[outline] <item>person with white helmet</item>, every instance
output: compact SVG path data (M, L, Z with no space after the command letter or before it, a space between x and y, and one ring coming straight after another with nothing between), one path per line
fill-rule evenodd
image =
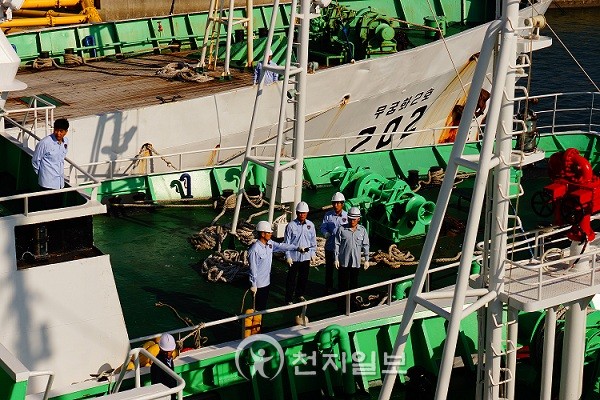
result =
M158 342L160 350L156 358L172 370L174 370L173 353L176 347L176 343L174 338L171 334L165 333L160 336L159 343ZM167 388L172 388L177 386L176 380L170 376L154 362L151 366L151 383L154 384L163 383ZM177 394L172 394L170 399L174 400L177 398Z
M278 81L279 75L275 72L266 70L264 73L264 85L268 85ZM259 61L256 66L254 71L253 82L254 85L258 84L261 78L261 74L263 67L263 62ZM274 66L278 65L272 61L273 53L270 48L268 51L268 60L267 65Z
M324 215L320 230L321 234L326 238L325 249L325 262L326 268L325 289L325 294L329 294L333 292L334 284L334 265L335 235L339 227L347 223L347 212L343 210L345 199L344 195L340 192L336 192L331 199L333 209L329 211Z
M361 215L360 210L356 207L351 207L348 213L349 222L338 229L335 238L335 259L334 263L335 267L338 271L338 284L341 292L350 289L354 289L358 287L358 277L360 269L361 253L361 249L365 258L364 267L366 271L369 267L369 238L366 230L359 222Z
M272 256L273 252L283 252L291 250L305 251L297 246L285 243L278 243L271 240L272 228L270 223L266 221L259 221L256 226L257 241L252 244L248 252L248 259L250 267L250 273L249 278L251 286L251 290L255 296L255 310L260 311L266 309L269 294L270 280L270 276L272 264Z
M286 290L285 301L288 305L292 303L295 295L299 301L305 301L304 295L309 274L310 264L311 258L316 256L316 250L317 246L315 226L307 217L310 208L306 202L302 201L296 205L296 218L288 224L285 231L284 242L291 244L306 251L305 252L291 251L286 251L286 261L289 266L286 283Z

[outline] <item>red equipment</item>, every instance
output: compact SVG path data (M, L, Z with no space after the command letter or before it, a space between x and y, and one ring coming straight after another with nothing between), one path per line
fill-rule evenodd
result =
M600 210L600 178L594 174L589 161L580 155L578 149L570 148L564 151L558 152L551 156L549 160L549 174L554 183L545 186L544 191L553 204L554 216L554 223L558 225L572 224L572 228L567 235L570 240L582 242L594 240L595 236L590 224L590 216Z

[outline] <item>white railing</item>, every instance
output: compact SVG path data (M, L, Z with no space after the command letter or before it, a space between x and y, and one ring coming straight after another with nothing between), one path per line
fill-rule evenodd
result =
M19 130L14 143L24 149L34 150L35 146L41 139L36 133L40 130L40 120L43 120L44 134L49 134L55 106L33 95L32 103L30 108L8 111L0 108L0 121L3 125L7 122L15 128ZM66 168L69 173L68 184L75 183L71 187L54 190L46 190L42 192L34 192L23 194L1 197L0 202L23 199L24 201L24 216L29 215L29 199L40 196L44 196L75 191L83 193L83 190L90 190L91 194L88 199L97 199L100 182L86 171L68 158L65 158ZM28 119L29 113L33 113L33 117L32 129L28 128L23 125ZM8 115L18 115L25 114L22 124ZM79 182L81 177L85 177L85 181ZM40 118L40 111L43 111L43 118ZM77 186L78 183L86 187ZM34 143L29 142L33 139Z
M115 393L119 392L120 387L125 377L127 370L127 365L131 357L133 357L135 380L135 387L137 388L141 387L141 375L139 359L140 353L147 357L167 374L176 381L177 385L173 388L170 388L159 393L155 393L151 395L139 396L134 397L137 400L147 400L168 398L172 394L177 394L178 400L182 400L183 396L182 392L185 386L185 380L173 371L144 348L137 348L131 350L128 355L119 375L111 392Z
M363 291L384 287L387 287L387 298L381 305L391 306L395 285L409 282L414 279L415 273L405 276L329 295L306 301L255 312L250 314L243 314L203 323L194 326L168 331L173 335L184 335L197 330L224 325L241 321L248 317L259 315L279 313L302 307L302 316L306 315L308 306L315 305L336 299L345 298L345 315L349 316L351 312L351 295ZM509 236L508 256L526 252L535 255L519 257L522 259L535 258L541 257L543 253L536 252L533 248L543 248L548 245L557 246L563 244L567 247L570 242L563 233L571 228L567 226L534 230L526 232L520 232ZM460 260L438 267L429 269L426 277L425 292L429 291L431 275L458 267ZM130 340L130 344L133 345L155 339L161 333L156 333ZM555 261L553 259L552 264L576 259L582 255L577 255ZM483 264L483 255L473 255L472 261ZM483 250L483 241L476 246ZM583 256L587 257L593 252L589 252ZM600 248L593 253L600 253ZM599 215L593 219L600 219Z
M394 290L394 285L400 283L404 283L412 280L416 274L411 274L402 277L357 288L321 297L314 299L296 303L292 305L286 305L252 313L239 315L208 322L193 326L167 332L173 335L185 334L199 329L203 329L241 321L248 317L259 315L280 313L285 311L302 307L302 316L306 315L307 308L311 305L316 305L328 301L340 298L345 297L345 315L349 316L351 312L351 295L358 292L374 289L382 287L387 287L387 298L384 303L389 307L392 303L392 297ZM427 277L427 283L424 287L429 288L429 276L432 274L458 267L459 261L431 269L430 268ZM129 340L132 345L150 340L154 340L161 334L155 334ZM481 260L481 256L473 256L474 261Z
M529 105L536 113L538 117L538 129L541 134L552 134L570 130L588 132L599 132L600 123L595 123L594 119L599 109L595 107L597 92L572 92L533 96L529 97ZM80 164L80 167L87 170L100 169L101 171L96 177L103 180L109 180L132 176L147 175L153 173L148 171L138 172L133 171L133 166L141 161L152 162L158 161L170 163L178 171L186 169L199 168L203 166L198 163L197 159L209 159L214 160L215 166L225 165L243 156L246 146L239 146L223 147L147 156L138 156ZM321 152L323 156L349 153L352 146L356 145L357 140L363 140L365 136L353 135L337 137L309 139L305 141L307 149L324 144L331 144L331 149L335 149L336 153ZM375 133L369 136L375 139L383 137L392 138L386 146L377 150L392 150L400 147L401 139L408 134L413 135L418 134L425 137L431 135L430 143L435 143L440 131L457 128L456 126L447 126L404 132ZM252 151L255 156L266 151L272 151L275 145L266 141L254 146ZM578 107L568 106L558 107L564 102L586 103ZM582 121L573 122L569 116L576 113ZM524 107L524 101L522 100L517 103L516 113ZM283 146L290 146L291 142L287 141ZM536 105L532 105L536 101L540 102Z
M24 200L24 210L23 215L28 216L30 211L29 212L30 199L37 197L70 192L77 192L79 193L89 200L95 201L98 197L98 187L102 184L98 182L93 184L82 186L76 186L52 190L46 190L38 192L33 192L15 195L0 197L0 204L7 201L16 200ZM85 194L85 190L92 190L90 195Z
M597 266L597 255L600 254L600 247L582 254L577 254L566 257L560 257L555 260L547 261L541 260L537 263L534 262L526 263L507 260L508 265L533 272L537 279L533 281L529 279L533 276L529 274L525 279L513 278L510 275L506 278L507 284L514 283L525 286L529 286L536 289L537 296L535 300L543 300L543 290L544 286L554 283L581 277L589 276L589 281L586 285L590 287L595 285L595 278ZM568 271L568 274L552 275L547 272L554 266L562 266L564 271L564 265L569 265L578 263L582 261L591 262L591 268L582 270L574 269Z
M19 109L9 110L0 108L0 116L2 125L1 129L5 128L4 118L20 129L15 137L27 148L29 144L28 141L31 136L37 138L38 131L43 130L44 136L52 132L52 123L54 120L54 110L56 106L34 95L30 99L28 107ZM11 116L19 116L22 115L21 122L16 122L16 118ZM30 129L23 126L29 122L32 124Z

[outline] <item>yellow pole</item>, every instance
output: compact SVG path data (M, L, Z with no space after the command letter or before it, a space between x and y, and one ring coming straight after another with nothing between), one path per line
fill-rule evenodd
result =
M84 23L88 21L88 15L78 15L77 16L61 17L56 17L48 16L44 18L36 18L14 19L10 21L7 21L0 23L0 28L26 27L37 26L47 26L64 25Z
M80 0L25 0L21 8L23 9L34 8L51 8L66 7L70 7L75 6L80 4Z
M58 12L51 10L46 11L44 10L17 10L13 12L13 17L43 17L50 16L54 17L65 16L74 16L74 13Z
M247 61L246 66L251 68L254 59L253 50L253 44L254 40L253 35L254 34L253 29L253 0L246 0L246 9L248 21L246 26L247 46Z

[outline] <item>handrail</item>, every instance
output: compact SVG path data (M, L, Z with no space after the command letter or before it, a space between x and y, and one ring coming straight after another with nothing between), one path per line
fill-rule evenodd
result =
M557 129L578 128L592 132L592 128L600 128L600 124L592 124L594 110L595 96L600 94L595 92L586 91L584 92L572 92L558 93L530 96L529 100L537 99L538 101L553 100L553 106L543 109L534 110L539 117L551 114L551 120L549 125L537 125L541 134L555 134ZM127 157L119 159L99 161L81 164L81 168L87 168L105 165L109 166L105 175L107 180L129 176L148 175L144 173L117 173L118 167L125 163L131 164L137 161L174 158L178 158L178 171L183 168L184 158L199 154L214 153L221 154L225 152L237 151L241 154L233 154L226 159L227 163L243 155L244 146L233 146L229 147L221 147L139 157ZM408 133L413 134L424 134L430 132L434 139L437 131L455 128L457 126L445 126L417 130L408 132L402 131L395 132L373 133L372 138L388 137L392 138L386 148L393 150L397 144L397 138L401 138ZM347 151L351 140L364 139L364 135L345 136L309 139L305 140L307 146L328 142L344 144L333 148L343 148ZM560 114L576 111L582 112L590 110L584 123L558 123L557 118ZM582 106L558 108L558 100L574 97L580 98L591 96L590 104L584 107ZM265 142L254 145L252 150L255 151L273 148L276 144L266 143L274 138L269 138ZM522 105L522 100L517 105L518 110ZM214 166L227 165L225 164L218 164ZM289 141L284 144L289 146Z
M167 374L177 382L177 386L174 387L159 393L137 397L138 400L145 400L160 399L173 394L177 394L178 400L182 400L183 396L182 392L185 386L185 380L169 368L162 362L144 348L137 348L129 351L127 358L128 361L133 355L134 359L133 361L135 368L135 387L137 388L141 387L141 382L139 358L140 353L147 357ZM119 391L121 384L124 379L127 369L125 364L121 371L117 380L111 392L116 393Z
M0 197L0 203L7 201L24 199L24 215L27 216L29 215L29 199L33 197L48 196L46 195L54 194L70 192L87 190L92 189L92 193L89 197L89 199L96 199L98 189L102 184L98 182L93 184L84 186L76 186L68 187L60 189L46 190L37 192L32 192L8 196Z
M171 157L180 157L188 155L195 155L204 153L244 150L246 146L231 146L229 147L223 147L207 149L203 149L172 153L139 157L137 156L113 160L107 160L80 164L81 167L93 167L101 165L129 163L144 160L152 160ZM357 135L348 136L327 138L306 139L305 143L309 144L314 143L337 141L346 141L352 139L361 139L365 136ZM438 127L412 131L410 133L419 133L430 132L434 135L435 131L447 129L457 128L457 126L447 126L445 127ZM252 146L253 151L262 150L269 148L275 147L275 144L269 143L259 143ZM395 136L404 134L407 132L392 132L388 133L375 133L369 136L376 138L387 136ZM289 145L292 141L286 141L283 145ZM131 174L128 176L135 176L135 174ZM269 138L270 141L275 138ZM241 153L239 157L244 156ZM218 164L217 167L224 164ZM394 142L392 140L390 144ZM182 164L180 160L179 164Z
M281 306L248 314L243 314L225 318L175 330L167 331L173 335L190 332L200 328L208 328L242 320L248 317L259 315L271 314L306 306L320 303L342 297L346 297L346 308L345 315L350 315L349 302L350 296L354 293L386 286L388 286L388 294L393 292L393 284L414 279L415 273L405 276L345 291L289 305ZM457 261L453 263L430 269L428 274L431 274L459 266ZM131 339L130 344L134 344L154 339L161 334L153 334L147 336ZM391 305L391 300L389 297L386 305ZM481 259L481 256L474 256L474 260Z
M33 377L42 376L48 375L48 380L45 391L44 392L43 400L47 400L49 398L49 394L54 380L55 373L50 370L46 370L48 371L30 371L29 373L29 377Z
M168 331L171 335L186 334L195 330L218 326L229 323L240 321L246 318L258 315L271 314L316 304L335 299L345 297L346 299L346 306L345 315L350 315L349 301L352 294L358 292L387 286L388 300L385 305L391 305L391 298L388 294L393 293L393 285L401 282L405 282L415 278L415 273L405 276L337 293L305 301L273 308L248 314L243 314L202 323L189 327ZM541 228L528 232L519 232L509 236L509 239L514 238L525 237L526 239L519 243L522 247L509 249L509 253L514 254L528 250L527 243L537 243L545 238L569 229L569 227L560 227L550 231L546 228ZM459 260L452 263L429 269L427 279L432 274L459 266ZM130 340L130 344L139 343L154 339L161 334L159 333L136 338ZM481 255L473 256L473 261L481 261L484 257ZM482 241L477 245L482 247ZM533 238L527 236L533 234Z
M21 131L32 137L39 142L41 139L34 133L30 130L11 118L6 116L4 117L12 124L21 129ZM65 161L73 168L74 168L80 172L85 176L91 181L95 183L99 183L99 180L94 177L88 173L68 158L66 156ZM25 147L29 148L28 146Z

